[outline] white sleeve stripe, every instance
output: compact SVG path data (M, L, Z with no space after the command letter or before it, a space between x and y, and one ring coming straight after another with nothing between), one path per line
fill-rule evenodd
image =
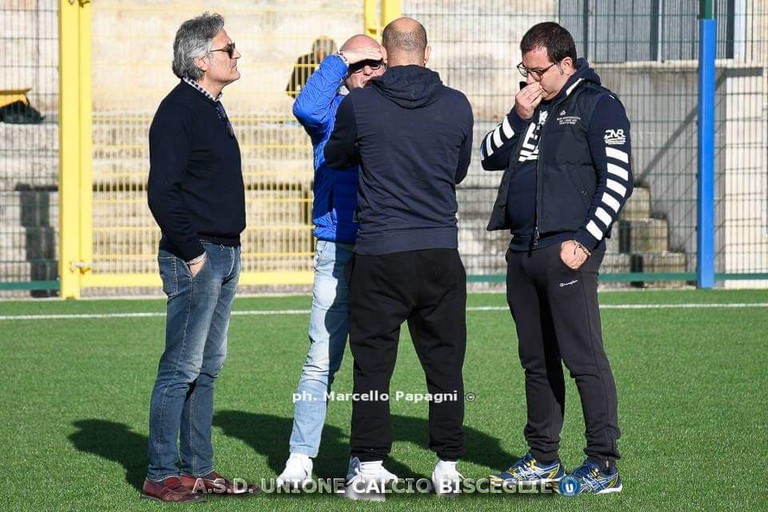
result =
M609 173L614 175L624 180L625 181L629 181L629 172L625 169L617 165L610 163L607 164L607 169Z
M514 131L509 122L508 116L507 118L506 115L501 126L503 131L504 136L508 139L512 138L514 134Z
M486 137L483 142L481 146L481 149L484 157L485 157L489 156L492 152L492 151L489 146L490 146L490 137Z
M606 155L608 158L612 158L623 162L629 164L629 156L627 152L616 149L610 147L606 147Z
M586 228L589 233L597 240L602 240L603 236L603 232L602 232L594 221L590 221L587 225Z
M610 214L606 210L599 206L595 212L595 216L607 227L610 226L613 220Z
M606 192L604 192L601 199L601 202L609 207L617 214L621 206L618 200L617 200L611 195Z
M493 137L493 143L495 148L499 148L502 145L501 132L500 126L494 130Z
M608 178L607 183L607 187L612 190L618 194L623 198L626 196L627 188L616 181Z

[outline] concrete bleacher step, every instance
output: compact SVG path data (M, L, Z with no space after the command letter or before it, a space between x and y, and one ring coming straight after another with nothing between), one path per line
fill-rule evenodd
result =
M20 225L6 224L0 232L0 260L2 263L2 277L9 273L12 269L5 268L6 264L10 264L13 262L22 262L26 260L26 236L27 230Z
M23 258L15 260L7 260L2 257L2 270L0 274L0 281L7 282L23 282L31 280L31 271L32 263Z
M34 154L40 151L47 151L58 152L59 144L59 128L57 123L45 122L41 124L14 124L0 123L0 147L5 151L14 151Z
M612 253L606 252L601 265L600 270L600 274L619 273L631 272L631 254Z
M646 220L651 218L650 190L648 188L640 187L635 187L632 195L626 203L624 209L622 210L620 218L627 221Z
M59 158L57 154L49 154L50 152L23 157L17 156L8 156L10 152L0 151L0 192L13 191L21 185L37 188L44 188L53 189L58 187L59 175Z
M4 226L24 226L28 227L41 226L51 226L58 227L59 220L58 191L38 190L14 190L3 192L0 207L0 223Z
M311 149L309 137L301 126L296 121L282 118L265 118L259 119L235 117L232 120L239 144L247 148L251 146L267 146L273 148L287 147L298 148L305 147ZM125 151L142 149L148 147L148 133L151 122L151 118L123 116L117 114L109 116L94 116L93 125L93 146L97 151L101 148L119 148Z
M664 219L647 218L649 219L644 219L629 221L620 220L619 225L619 234L621 242L621 252L634 253L652 253L656 252L663 253L669 250L668 243L669 245L668 221Z
M686 272L687 258L685 253L671 252L654 252L650 253L636 253L632 255L633 259L633 271L637 272L654 273L682 273Z

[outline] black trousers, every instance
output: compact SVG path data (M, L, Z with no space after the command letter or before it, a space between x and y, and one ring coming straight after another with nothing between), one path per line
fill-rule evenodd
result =
M609 363L604 351L597 294L598 270L605 251L594 252L579 270L571 270L560 260L560 244L529 252L507 252L507 300L516 325L521 363L525 371L525 384L527 407L527 423L524 432L532 456L543 461L557 459L565 406L565 386L562 363L566 365L578 388L586 427L586 456L597 464L613 463L619 456L617 442L619 435L616 387Z
M439 395L454 399L429 402L429 446L443 460L455 460L462 454L464 441L463 432L464 396L462 371L466 345L466 274L457 249L429 249L373 256L356 254L348 265L350 324L350 346L354 359L354 393L357 398L353 403L351 434L351 454L365 461L385 459L391 449L392 437L389 400L382 399L382 394L390 394L390 382L396 360L401 325L406 320L419 359L425 373L427 391L434 396ZM399 391L407 393L422 393L420 389Z

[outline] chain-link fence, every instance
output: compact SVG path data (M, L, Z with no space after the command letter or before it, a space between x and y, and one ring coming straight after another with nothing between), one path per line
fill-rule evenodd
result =
M117 285L131 287L131 276L156 276L155 253L159 232L146 206L147 132L155 108L177 81L169 69L174 32L183 20L207 10L221 12L240 52L241 79L225 89L224 99L242 149L247 196L247 229L243 237L243 284L307 284L311 278L312 157L308 138L290 114L295 91L323 55L363 28L363 0L281 2L236 0L219 5L208 1L172 2L101 0L92 4L93 176L92 261L86 262L96 287L100 277L125 276ZM402 0L402 11L425 24L433 51L430 63L446 84L467 93L475 111L475 146L512 106L518 83L519 41L529 26L542 21L557 20L574 34L579 55L587 58L609 88L621 97L632 122L633 164L638 186L614 232L602 270L605 281L663 280L681 282L695 280L697 217L698 2L679 0L636 0L632 2L545 1L534 4L520 0L454 1ZM0 34L9 64L0 81L0 121L0 294L48 294L57 288L58 204L58 1L0 0ZM717 0L718 40L716 120L716 268L727 284L765 285L768 274L768 137L766 133L768 10L760 0ZM459 188L461 250L471 281L502 281L508 233L484 231L501 174L481 171L476 149L468 178Z

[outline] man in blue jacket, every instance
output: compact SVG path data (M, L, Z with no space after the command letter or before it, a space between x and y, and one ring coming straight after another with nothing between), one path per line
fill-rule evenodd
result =
M348 286L342 272L353 251L358 226L352 217L357 204L357 167L352 168L344 172L337 172L326 163L323 150L333 129L337 108L349 90L367 87L376 78L384 73L385 67L380 45L367 35L355 35L343 44L339 53L325 58L315 73L310 76L293 106L293 113L310 136L313 146L315 171L313 212L314 234L317 239L314 263L315 272L309 330L310 346L294 398L294 419L290 442L290 455L283 472L278 476L277 485L299 486L311 479L312 459L318 454L327 408L327 395L336 372L341 364L349 330L348 317Z
M440 458L432 476L437 493L452 493L458 489L460 477L455 465L463 450L463 364L466 342L466 278L458 247L456 186L466 175L471 156L473 121L471 106L463 93L444 86L438 74L424 67L430 55L425 28L412 18L400 18L390 23L383 31L383 44L389 69L369 88L352 91L339 107L334 131L324 151L328 165L341 168L360 163L360 182L358 214L360 225L353 259L347 267L350 289L350 345L354 360L354 392L350 462L345 496L354 499L382 499L383 463L391 448L392 438L388 395L391 375L394 369L401 324L406 321L418 356L425 372L429 397L429 446Z
M517 328L520 360L524 368L528 418L524 431L529 450L526 455L490 480L497 484L533 483L550 484L566 476L558 455L565 403L565 384L561 363L567 366L579 390L586 429L586 460L572 473L567 492L611 493L621 491L622 485L616 466L619 435L616 386L603 346L597 290L599 268L605 252L605 240L632 190L630 126L623 106L612 92L601 86L600 79L584 59L578 59L572 36L557 23L547 22L533 26L521 40L522 61L517 68L527 81L515 97L515 105L500 125L486 135L481 146L482 166L488 170L504 170L488 229L510 229L512 237L507 253L507 300Z

